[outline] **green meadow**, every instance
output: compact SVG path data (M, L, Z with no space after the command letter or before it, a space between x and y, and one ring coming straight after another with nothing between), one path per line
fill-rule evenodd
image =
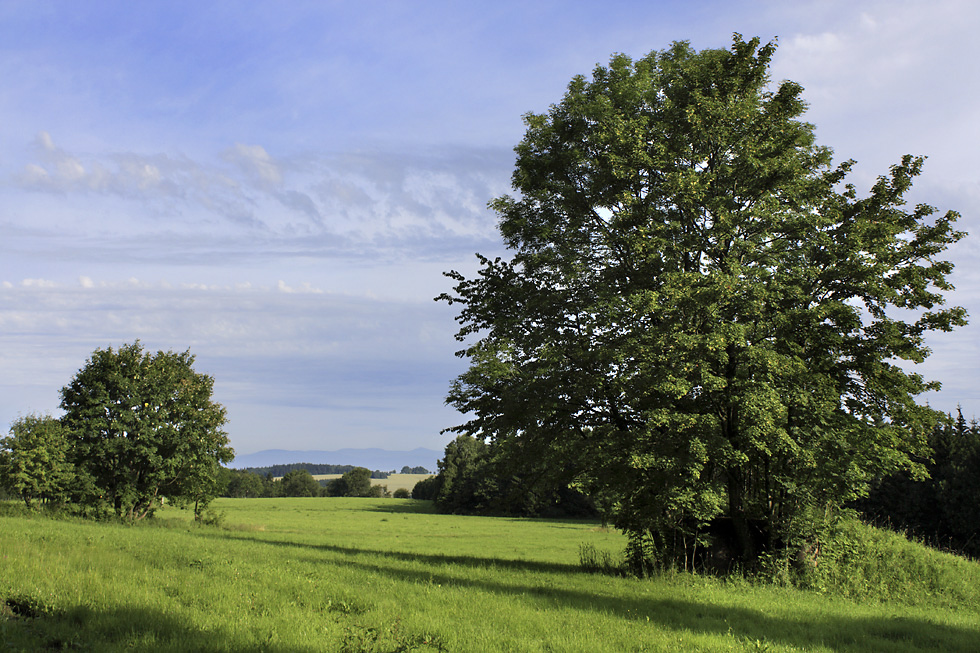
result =
M11 502L0 507L0 639L5 650L162 651L752 651L976 651L980 646L980 565L883 536L880 541L923 566L922 576L949 580L921 583L912 576L907 588L884 600L856 593L853 597L677 573L646 580L589 573L579 565L582 546L617 557L625 544L621 535L592 522L440 515L426 502L390 499L219 499L214 505L224 516L220 526L197 526L187 512L167 508L145 524L100 523L27 514Z

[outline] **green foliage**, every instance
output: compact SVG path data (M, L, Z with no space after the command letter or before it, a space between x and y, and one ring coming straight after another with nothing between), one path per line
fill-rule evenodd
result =
M903 470L885 477L876 484L868 497L855 505L869 520L895 528L938 546L980 559L980 425L974 420L968 424L960 409L956 418L948 415L930 432L929 443L932 455L918 460L926 472L925 476L915 475Z
M892 602L911 604L937 600L950 606L980 600L972 575L976 566L963 559L908 540L901 535L884 529L872 528L846 513L839 518L828 520L819 525L816 537L808 549L782 561L784 577L797 586L834 596L865 601Z
M932 206L904 209L905 197L924 160L907 155L862 198L846 180L853 162L831 167L831 150L816 145L813 126L803 121L802 88L789 80L772 88L767 71L776 46L735 36L731 49L696 51L683 42L635 61L623 54L570 83L565 97L544 115L528 114L512 180L517 195L492 201L511 260L480 258L482 268L473 280L453 271L454 291L439 298L462 307L457 319L470 366L453 384L447 400L470 420L452 430L524 454L515 458L565 472L609 513L615 524L633 536L634 550L675 565L701 530L720 514L732 519L739 558L749 564L761 553L750 525L765 524L762 551L807 533L807 514L861 497L873 480L898 469L914 470L938 415L914 400L919 393L938 386L901 367L898 361L921 362L928 354L923 335L965 324L963 308L942 308L952 265L940 255L965 234L954 230L955 211L935 218Z
M356 466L347 464L346 465L310 463L303 462L299 463L279 464L262 467L249 467L244 470L261 475L271 474L274 477L281 477L290 471L298 469L304 469L314 476L321 475L343 474L355 469ZM390 473L383 471L375 470L371 472L371 478L380 479L384 479L388 477Z
M435 499L440 509L446 512L460 512L479 511L483 506L485 497L480 492L482 483L487 478L483 471L486 464L486 444L481 440L464 434L457 437L447 445L442 459L438 461L440 484L439 493Z
M392 496L388 490L386 485L376 485L372 484L367 495L368 497L377 498L391 498Z
M11 426L9 436L0 440L0 485L23 500L30 509L37 501L62 503L66 500L75 477L74 467L69 458L69 445L63 426L59 420L49 416L28 415L15 420Z
M371 473L369 469L362 467L356 467L344 474L341 478L344 484L345 492L343 496L354 497L363 497L372 496Z
M221 430L225 422L225 409L211 401L213 378L193 371L194 357L188 352L145 352L138 342L117 349L98 349L68 385L61 390L64 425L70 445L70 457L80 477L76 501L96 511L104 507L127 519L138 519L150 514L164 497L179 505L193 505L198 516L217 493L220 465L234 458L226 433Z
M411 492L412 499L423 500L434 501L439 494L441 485L438 476L433 476L428 478L418 481L413 488Z
M225 490L224 496L236 498L252 498L261 497L266 495L266 487L263 477L253 472L242 470L229 470L230 474Z
M342 497L347 496L348 488L346 480L342 477L334 479L332 479L326 482L324 486L324 495L331 497Z
M398 488L392 494L393 498L400 499L406 499L411 498L411 492L406 488Z
M310 472L304 469L295 469L285 474L281 480L281 495L287 497L311 497L320 496L321 485L315 480Z
M412 497L433 500L441 511L454 513L487 514L522 516L579 517L596 517L596 509L593 501L575 488L568 487L568 479L561 473L535 464L533 460L521 459L528 451L506 447L504 442L489 444L467 435L461 435L447 444L443 458L438 461L439 474L416 485Z
M224 524L226 513L222 511L211 509L195 513L195 520L204 526L220 527Z

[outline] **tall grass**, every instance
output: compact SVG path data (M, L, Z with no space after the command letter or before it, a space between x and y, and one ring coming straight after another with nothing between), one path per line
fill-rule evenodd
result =
M0 517L0 638L11 650L272 651L975 651L980 640L980 609L968 593L950 593L946 587L897 600L866 601L832 595L677 574L644 581L586 572L579 564L581 550L590 547L600 561L619 554L624 543L620 535L584 521L509 519L437 515L424 502L362 499L228 499L215 503L224 516L224 528L196 526L182 511L164 510L152 525L132 526L11 514ZM953 565L966 582L980 582L979 566L939 555L937 566Z
M898 604L943 606L953 610L961 606L980 607L980 564L907 540L903 535L866 525L855 519L845 519L826 535L817 564L809 566L803 577L803 586L827 594L867 601L889 602Z

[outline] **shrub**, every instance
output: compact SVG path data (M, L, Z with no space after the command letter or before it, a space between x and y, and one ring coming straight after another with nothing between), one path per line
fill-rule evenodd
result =
M413 499L422 500L434 500L438 495L440 490L441 484L438 476L433 476L417 482L412 491L411 495Z
M372 485L369 490L367 496L374 498L390 498L391 496L387 489L387 485Z

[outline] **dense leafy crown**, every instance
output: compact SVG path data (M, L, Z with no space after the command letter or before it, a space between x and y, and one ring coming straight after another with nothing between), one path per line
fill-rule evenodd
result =
M862 493L869 478L909 463L909 453L921 450L936 416L915 402L916 395L935 386L898 363L925 359L924 333L966 323L963 309L942 307L951 265L938 256L964 234L954 231L955 212L936 217L932 206L905 208L903 198L924 160L907 155L862 198L845 180L853 161L832 167L830 149L815 145L813 126L799 119L805 110L801 86L787 80L772 87L767 70L776 46L735 36L731 49L696 51L683 42L635 61L623 54L570 83L564 99L545 114L528 114L512 180L518 195L492 200L511 259L486 260L474 280L452 271L456 291L440 298L463 305L458 319L471 366L454 384L447 400L471 418L454 430L488 439L539 460L541 455L607 501L620 526L631 532L676 531L724 512L737 521L760 518L783 530L810 507L847 500Z
M193 371L194 356L187 352L144 352L140 342L118 348L97 349L87 363L61 392L65 426L68 430L76 465L90 487L89 493L101 497L119 514L134 517L146 515L163 496L178 502L206 503L215 495L218 464L231 461L234 455L223 427L226 420L224 407L211 401L213 378Z

